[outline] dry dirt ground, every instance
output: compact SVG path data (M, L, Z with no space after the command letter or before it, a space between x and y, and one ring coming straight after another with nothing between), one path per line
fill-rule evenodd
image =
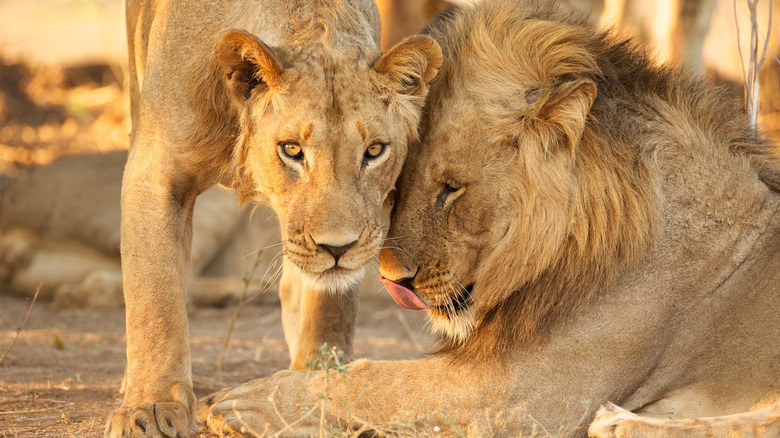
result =
M89 437L102 436L106 416L122 400L118 390L125 365L124 310L56 310L50 302L38 301L34 305L23 330L0 367L0 437ZM196 395L202 396L221 388L268 375L289 365L289 357L282 333L279 304L275 297L266 297L260 304L253 303L244 307L236 321L234 332L230 339L220 379L216 377L216 364L234 308L196 308L189 311L191 338L193 378ZM361 304L355 343L355 356L382 359L417 358L426 350L429 341L420 314L400 309L377 291L377 296L364 297ZM31 304L31 300L0 294L0 355L13 342Z

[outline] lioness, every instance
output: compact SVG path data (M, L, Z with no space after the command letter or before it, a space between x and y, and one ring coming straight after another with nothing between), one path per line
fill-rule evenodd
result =
M279 217L286 267L280 285L285 329L294 367L303 367L324 341L350 352L357 300L354 286L381 243L381 206L402 167L408 141L416 136L419 114L429 85L441 62L441 50L430 36L409 37L382 55L379 50L379 19L375 4L369 0L271 1L229 1L171 2L159 0L128 0L127 9L132 131L122 190L121 253L127 321L127 385L122 405L108 418L105 436L185 436L197 426L189 363L188 328L184 300L189 260L192 209L197 195L216 183L238 188L242 201L268 201Z
M119 308L123 306L119 247L121 174L128 155L123 150L111 153L62 157L48 165L37 167L15 178L0 177L0 291L32 296L40 284L39 297L53 298L57 307ZM254 264L259 264L249 291L253 293L274 289L270 280L275 279L280 267L278 226L272 214L262 206L250 216L249 209L239 209L234 192L216 185L199 196L193 214L193 236L190 273L187 292L188 302L197 306L222 305L238 299L244 291L243 277L250 272ZM266 246L270 247L259 253Z
M389 292L401 306L427 311L433 328L441 334L441 346L433 357L411 361L357 361L349 364L345 379L338 373L284 371L205 398L199 415L213 431L224 433L283 430L295 420L294 432L304 435L316 432L316 418L299 418L327 391L327 418L342 425L362 425L383 430L394 422L418 418L445 434L462 432L470 436L521 436L539 424L552 431L571 424L571 436L582 437L598 406L610 400L648 415L678 417L722 414L755 408L780 396L780 325L776 324L780 303L780 162L767 153L768 143L754 135L744 119L740 102L697 78L668 67L659 67L638 47L609 33L600 33L565 14L511 0L494 0L445 16L432 25L431 32L444 49L445 62L430 91L421 124L421 144L412 147L399 180L391 228L379 259Z

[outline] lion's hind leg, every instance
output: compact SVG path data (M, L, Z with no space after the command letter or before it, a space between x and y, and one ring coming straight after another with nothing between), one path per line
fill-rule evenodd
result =
M601 407L596 414L596 418L589 427L588 436L592 438L631 438L635 437L650 438L727 438L755 438L780 436L780 399L773 404L758 410L731 415L703 418L674 420L646 417L634 414L613 404L609 403Z

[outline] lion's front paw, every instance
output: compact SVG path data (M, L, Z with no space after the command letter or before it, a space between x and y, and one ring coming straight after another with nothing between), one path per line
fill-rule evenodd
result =
M229 388L206 397L200 400L197 411L199 420L205 424L209 430L221 436L241 437L246 436L264 436L267 429L270 425L268 420L263 421L262 408L259 403L254 402L255 397L251 395L251 391L243 391Z
M295 379L296 375L284 371L271 378L254 380L243 385L216 393L201 400L198 407L198 417L207 426L210 431L219 435L233 437L274 435L289 436L310 436L318 434L316 426L319 411L316 411L317 402L306 396L300 391L305 385ZM283 374L292 379L278 378ZM299 383L296 385L288 385L288 383Z
M591 438L622 438L626 436L623 432L625 424L633 422L638 416L612 403L607 403L599 408L597 412L594 420L590 425L588 429L588 436Z
M145 403L141 405L127 407L123 406L116 410L108 417L104 437L109 438L128 438L133 437L164 438L183 438L188 436L197 429L196 424L192 424L188 407L180 403L174 402L164 403Z

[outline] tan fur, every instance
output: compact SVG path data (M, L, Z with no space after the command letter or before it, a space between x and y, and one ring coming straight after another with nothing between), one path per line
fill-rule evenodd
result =
M529 435L537 424L554 433L562 429L582 438L599 405L611 400L645 415L674 418L721 415L751 409L780 398L780 327L776 324L780 301L780 164L767 152L768 144L748 130L739 101L683 72L656 66L641 50L607 33L601 34L564 14L507 0L493 0L437 20L429 30L443 47L446 62L431 87L422 122L420 144L412 146L398 183L391 229L380 257L383 276L413 288L425 304L433 327L443 339L437 355L415 361L350 363L345 379L332 372L327 413L332 422L384 429L395 422L422 418L416 427L440 427L444 435L516 437ZM271 434L298 419L326 388L324 374L289 371L221 392L199 414L214 432L261 431L267 422ZM305 418L293 428L301 435L317 433L316 421Z
M411 37L382 54L379 50L379 20L375 5L369 0L268 1L258 2L131 0L127 2L132 131L130 152L123 179L121 239L123 285L127 316L127 387L123 403L108 419L105 436L184 436L197 425L190 373L187 319L183 293L187 286L195 197L217 182L238 189L242 201L268 202L279 217L285 259L280 291L287 335L297 343L290 346L293 367L302 367L324 341L341 347L350 355L357 301L355 285L381 244L381 206L400 171L409 141L415 138L419 115L429 85L441 62L441 50L430 37ZM367 149L375 144L387 145L376 159L365 158ZM302 154L285 155L285 145L299 147ZM354 127L357 121L363 123L365 137Z

